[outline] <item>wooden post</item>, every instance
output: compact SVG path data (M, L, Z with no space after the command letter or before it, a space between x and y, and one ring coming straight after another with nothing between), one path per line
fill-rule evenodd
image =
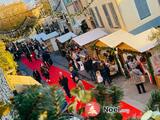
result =
M154 73L154 72L151 61L150 62L150 57L152 57L148 54L150 53L145 53L146 61L147 59L147 63L149 70L150 75L151 74L153 84L156 84Z

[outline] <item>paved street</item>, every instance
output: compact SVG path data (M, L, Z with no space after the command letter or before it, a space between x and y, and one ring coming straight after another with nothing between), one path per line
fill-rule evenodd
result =
M131 79L126 79L122 76L118 76L120 77L117 77L113 79L113 83L122 88L123 88L124 93L124 97L123 101L124 101L143 111L146 107L147 106L145 106L150 96L151 91L157 88L155 86L150 84L149 81L146 81L145 85L147 92L147 93L142 94L138 94L137 88L136 87L132 81ZM57 52L55 52L51 54L51 56L55 66L57 66L68 71L68 64L67 60L63 57ZM18 62L19 67L20 71L23 71L23 74L26 75L32 75L32 73L30 69L29 69L24 65L20 62ZM84 71L81 71L80 74L81 79L83 79L87 80L92 83L92 84L96 84L91 81L90 81L90 77L88 73Z

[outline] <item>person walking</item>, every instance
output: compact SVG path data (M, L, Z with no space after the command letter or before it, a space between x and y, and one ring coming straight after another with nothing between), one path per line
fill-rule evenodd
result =
M144 85L145 79L142 73L139 69L135 68L132 70L132 77L134 80L136 86L140 95L142 93L143 90L143 93L147 93L146 92ZM142 91L141 90L142 88Z
M47 83L48 82L50 81L50 77L48 68L42 64L41 65L40 70L42 74L46 79Z
M89 57L86 62L85 65L85 69L87 70L91 77L92 81L95 81L96 79L95 73L93 65L93 60Z
M73 69L75 68L71 67L69 69L70 73L71 71L71 76L74 82L76 83L76 79L74 79L78 77L79 79L79 75L77 71Z
M39 72L37 71L39 70L34 70L33 73L33 78L39 82L40 84L41 82L41 77Z
M100 72L101 71L96 71L96 75L97 83L99 84L103 83L103 78Z
M63 88L65 90L66 94L70 99L71 97L70 91L68 85L68 78L64 76L62 72L59 72L59 83Z
M44 64L49 68L53 63L53 62L48 51L44 51L46 52L43 52L42 57Z
M26 52L26 57L30 63L31 61L32 63L32 58L30 53Z
M39 52L36 48L34 51L35 57L34 55L35 60L38 60L40 57Z
M103 83L105 84L106 79L108 83L110 86L112 82L110 75L110 70L108 66L107 66L103 61L100 65L101 70L100 71L103 78ZM101 68L101 66L102 66L102 67Z

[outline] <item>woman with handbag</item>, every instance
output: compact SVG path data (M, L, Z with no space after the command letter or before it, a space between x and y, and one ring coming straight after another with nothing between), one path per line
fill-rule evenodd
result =
M146 93L145 87L144 86L145 78L141 71L139 69L135 68L136 69L132 69L132 76L134 80L136 86L140 95L142 92L143 90L143 93ZM141 92L141 90L142 90L142 91Z

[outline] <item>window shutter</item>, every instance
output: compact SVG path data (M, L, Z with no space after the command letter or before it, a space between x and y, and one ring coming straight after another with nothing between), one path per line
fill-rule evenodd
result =
M98 24L98 22L94 13L92 9L93 8L89 8L89 10L92 16L96 26L96 27L100 26Z
M110 17L106 6L105 4L103 5L102 6L102 7L106 16L108 23L111 28L113 28L113 25Z
M97 7L95 7L95 10L98 18L96 19L99 19L100 23L101 28L103 25L103 23L99 12Z
M139 15L140 19L143 19L151 15L148 5L146 0L134 0L135 2L136 7Z

